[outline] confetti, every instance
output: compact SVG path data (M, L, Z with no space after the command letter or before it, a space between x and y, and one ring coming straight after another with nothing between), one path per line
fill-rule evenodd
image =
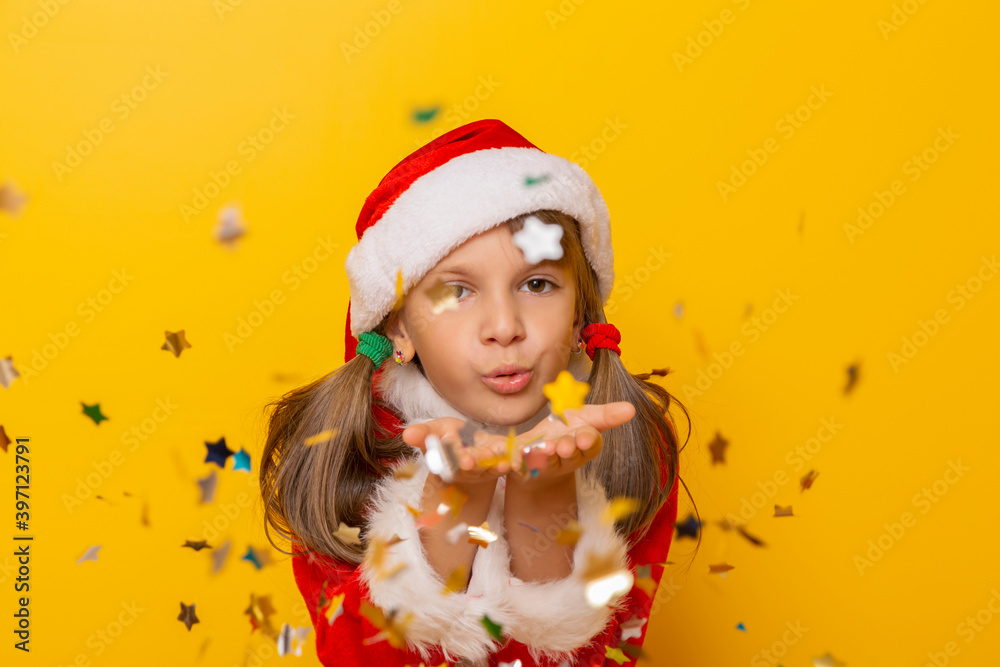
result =
M451 458L446 453L446 446L435 434L431 433L425 437L425 450L424 455L429 471L439 476L444 482L449 483L452 481L454 468L451 467Z
M206 540L201 540L195 541L188 539L190 540L186 540L182 547L189 547L196 551L199 551L204 548L212 548Z
M503 641L502 636L502 626L494 622L485 614L481 619L482 624L490 635L492 637L498 641Z
M446 532L446 538L449 544L456 545L461 537L468 534L468 524L464 522L461 522Z
M735 568L727 563L724 562L716 564L709 564L709 574L718 574L724 578L727 572Z
M443 594L448 594L460 592L466 585L468 578L468 570L463 566L459 566L449 574L444 584Z
M360 531L360 527L353 527L346 525L342 520L339 524L338 530L333 533L334 537L347 544L353 544L360 545L361 541L359 535Z
M14 379L20 376L19 372L15 368L12 361L12 357L9 356L4 359L0 359L0 383L5 389L9 388Z
M27 196L20 192L13 183L7 180L0 188L0 209L12 216L20 215L24 205L27 200Z
M497 667L522 667L522 663L520 659L516 659L511 662L500 662Z
M279 657L283 657L287 654L291 652L290 648L293 638L292 626L286 622L282 627L277 640L277 650Z
M467 421L459 431L459 436L463 447L471 447L475 445L475 433L479 430L473 422Z
M98 561L98 552L101 548L101 545L89 547L86 551L76 562L77 565L85 561Z
M457 310L459 305L458 302L458 296L462 288L456 285L449 285L439 279L427 290L427 294L431 301L431 311L435 316L447 310Z
M4 428L3 425L0 425L0 447L5 453L8 451L8 447L11 441Z
M268 551L256 549L252 545L248 545L247 549L247 553L242 556L240 560L245 560L252 563L258 571L270 562L270 554Z
M612 525L619 520L637 511L640 507L640 503L634 499L622 496L614 498L602 511L601 516L601 521L606 525Z
M244 614L250 616L250 623L253 630L260 629L263 634L275 640L278 635L271 622L270 617L277 612L270 601L270 596L257 596L252 593L250 595L250 604L246 610L244 610Z
M582 575L587 582L585 586L585 596L589 605L594 608L598 608L610 604L616 599L631 590L635 580L633 573L628 569L620 566L611 554L597 556L588 555L587 562Z
M329 441L338 433L338 429L328 429L307 437L303 440L303 444L307 447L309 447Z
M345 594L341 593L342 594L335 595L329 602L329 606L325 607L324 615L329 625L333 625L334 621L343 613L343 602L345 598Z
M554 382L543 385L543 394L550 400L552 412L562 417L565 423L564 409L580 409L583 405L586 397L590 390L590 385L586 382L577 381L569 371L563 370L559 374Z
M563 257L563 249L560 241L563 235L563 228L556 224L547 224L535 215L529 215L524 220L523 228L512 236L513 241L521 250L527 262L534 265L546 259L557 260Z
M527 523L519 520L518 522L519 524L528 528L534 532L539 532L538 528Z
M214 463L224 469L227 460L234 452L227 447L225 437L221 437L219 441L213 443L208 441L205 442L207 450L206 457L204 463Z
M743 525L737 526L731 519L718 521L718 523L723 530L728 531L734 530L750 542L756 546L766 546L764 542L759 538L749 533Z
M94 421L95 425L97 425L103 420L108 420L109 418L101 414L100 403L89 406L82 402L83 407L83 413Z
M811 470L800 479L800 493L810 488L818 475L819 474L815 470Z
M463 506L468 498L468 496L453 485L450 485L441 492L442 501L446 511L450 508L453 518L457 518ZM439 513L441 513L439 506Z
M774 517L793 516L792 506L783 507L776 504L774 511Z
M605 657L609 659L614 660L617 664L622 665L631 658L627 657L620 648L613 648L605 645Z
M712 462L713 466L719 463L726 464L725 455L726 449L729 445L729 441L722 437L721 432L717 431L715 437L709 445L710 452L712 457Z
M418 472L419 468L415 461L409 460L394 469L393 472L394 477L398 479L410 479Z
M859 364L852 364L847 368L848 380L844 388L844 393L847 394L852 392L858 380Z
M829 651L825 655L818 658L813 658L814 667L844 667L845 663L842 662L835 659Z
M418 123L427 123L436 117L440 109L440 106L434 106L423 109L415 109L412 114L413 120Z
M673 308L673 313L676 319L680 319L684 316L684 306L683 301L678 301Z
M524 185L528 187L546 182L550 177L548 174L544 174L539 177L525 176Z
M392 309L392 313L398 311L404 304L404 280L401 268L397 270L397 273L395 291L397 297Z
M215 497L218 481L218 477L216 472L213 468L205 477L195 479L199 488L200 494L199 503L205 504L213 502Z
M406 631L413 618L413 614L409 613L402 619L397 619L397 611L393 610L387 617L379 608L372 605L365 600L361 600L359 612L373 625L382 631L372 637L364 640L363 644L367 645L378 641L387 640L390 645L398 649L403 649L406 645Z
M239 207L235 205L228 205L220 209L217 217L217 221L213 233L214 237L218 242L226 244L231 251L235 246L235 241L246 234L246 227L241 214Z
M241 450L233 455L234 464L232 469L233 471L244 470L250 472L251 470L251 464L250 455L245 448L241 448Z
M675 523L676 535L678 539L687 537L688 538L696 539L698 538L701 522L697 520L693 514L689 513L688 517L683 522Z
M741 622L736 625L736 629L740 630L741 631L746 632L746 628L744 624L744 623Z
M212 561L212 574L218 574L224 566L230 552L232 541L228 538L224 543L214 550L211 555Z
M556 540L558 544L565 546L571 546L576 544L582 534L582 527L576 520L570 520L565 528L559 531L556 535Z
M631 638L642 639L642 629L645 624L647 619L633 615L631 618L620 626L621 630L621 640L625 641Z
M181 608L181 614L176 618L184 623L189 631L190 631L193 624L200 622L195 613L195 604L191 604L190 606L186 605L182 602L180 602Z
M469 526L467 530L470 537L468 543L480 545L480 547L487 548L490 544L498 539L498 535L489 529L488 520L479 526Z
M657 583L652 577L652 567L649 563L636 568L635 575L635 586L644 591L648 597L653 598L656 590Z
M180 330L176 332L165 331L165 341L160 349L173 353L175 357L179 357L184 349L193 347L186 339L184 330Z

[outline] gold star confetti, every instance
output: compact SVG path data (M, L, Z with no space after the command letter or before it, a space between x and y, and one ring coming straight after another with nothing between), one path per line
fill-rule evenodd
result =
M359 537L360 529L359 527L355 527L347 526L344 522L340 522L339 525L338 530L333 533L333 535L346 544L353 544L360 545L361 541Z
M555 537L558 544L566 546L571 546L576 544L581 536L583 530L581 525L576 520L571 520L564 529L560 530Z
M784 506L775 505L774 513L774 517L778 517L793 516L792 506L782 507Z
M809 472L800 479L800 493L807 489L811 488L812 485L819 473L814 470L810 470Z
M457 518L464 504L469 496L453 485L450 485L441 492L442 501L446 508L450 508L453 518Z
M609 659L614 660L617 664L622 665L631 658L627 657L620 648L613 648L605 645L605 657Z
M307 447L326 442L335 437L338 432L338 429L328 429L310 436L304 439L303 444Z
M180 601L181 609L181 614L176 618L184 623L190 632L192 625L200 622L195 613L195 604L187 605Z
M196 551L199 551L204 548L212 548L206 540L201 540L195 541L188 539L190 540L186 540L182 547L189 547Z
M724 562L716 564L709 564L709 574L718 574L724 578L727 572L735 568L727 563Z
M709 445L710 452L712 457L712 462L713 466L720 463L725 465L725 451L729 444L729 441L722 437L720 432L717 431L714 439Z
M612 554L605 554L597 556L588 555L582 575L586 581L585 590L585 596L589 605L595 608L610 604L616 599L630 590L635 582L633 573L628 569L620 566Z
M489 529L488 520L479 526L472 526L468 527L469 538L468 543L476 544L486 549L490 544L498 539L498 535Z
M458 294L461 288L455 285L449 285L438 279L431 288L427 289L427 295L432 299L431 311L435 316L446 310L458 310Z
M468 576L467 569L463 566L459 566L449 574L444 586L443 594L448 594L460 592L465 587Z
M568 370L562 370L554 382L543 385L543 393L550 400L552 412L566 420L563 411L567 409L579 409L584 405L584 401L590 390L590 384L578 381Z
M341 594L336 595L329 601L329 605L323 611L325 619L327 619L328 625L332 625L336 619L343 612L343 608L342 604L345 598L345 594L341 593Z
M179 357L184 349L193 347L186 339L184 330L180 330L176 332L165 331L165 341L160 349L173 353L175 357Z
M0 385L2 385L4 389L8 389L15 378L16 379L20 375L14 366L12 361L12 357L10 356L0 360Z
M818 658L813 658L814 667L844 667L845 663L842 662L835 659L829 651L825 655Z
M506 462L511 465L512 455L516 438L516 432L513 426L509 427L505 448L506 452L502 455L480 459L476 463L477 467L482 468L491 468L502 462Z
M27 199L27 197L21 192L9 181L0 186L0 210L2 210L10 215L15 216L20 214Z
M414 461L410 460L395 468L393 474L396 479L410 479L417 473L419 468Z
M387 617L382 610L361 599L359 612L373 625L381 631L372 637L362 641L365 646L386 639L393 648L402 649L406 646L406 632L413 618L413 614L409 613L402 619L397 618L397 611L393 610Z
M617 521L626 516L636 511L640 508L639 502L634 499L622 496L614 499L602 510L601 517L601 521L606 525L612 525Z
M250 623L253 630L260 629L264 635L273 639L277 637L279 633L275 629L271 621L271 617L277 612L270 601L270 596L257 596L252 593L250 595L250 604L246 610L244 610L244 614L250 616Z

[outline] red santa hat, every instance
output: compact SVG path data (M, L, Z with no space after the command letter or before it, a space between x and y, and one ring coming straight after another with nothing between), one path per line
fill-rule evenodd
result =
M609 214L606 203L589 175L578 165L562 157L546 153L499 120L483 119L452 129L395 164L367 198L355 226L359 241L348 253L345 264L350 290L345 336L345 362L354 358L358 335L375 327L391 310L396 301L397 272L402 271L404 294L455 248L468 239L514 217L542 209L559 210L579 222L583 249L599 280L598 290L603 303L609 297L614 279Z

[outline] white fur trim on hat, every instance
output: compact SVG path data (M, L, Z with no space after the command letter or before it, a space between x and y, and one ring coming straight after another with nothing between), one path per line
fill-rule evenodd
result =
M480 150L458 156L417 179L393 203L377 222L365 231L360 241L349 251L345 263L351 298L351 334L356 336L375 327L391 309L396 300L397 271L402 270L404 294L453 249L466 240L509 219L541 209L555 209L574 217L580 224L584 253L597 274L602 303L610 296L614 277L609 213L605 201L590 177L578 164L535 148L506 147ZM525 177L539 178L549 177L533 186L525 185Z

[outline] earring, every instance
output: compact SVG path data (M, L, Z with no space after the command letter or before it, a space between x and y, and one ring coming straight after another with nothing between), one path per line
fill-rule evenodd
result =
M582 353L584 349L584 342L582 338L578 339L577 348L576 350L571 353L574 355L578 355Z
M404 353L400 350L396 350L394 356L395 362L401 365L404 364Z

